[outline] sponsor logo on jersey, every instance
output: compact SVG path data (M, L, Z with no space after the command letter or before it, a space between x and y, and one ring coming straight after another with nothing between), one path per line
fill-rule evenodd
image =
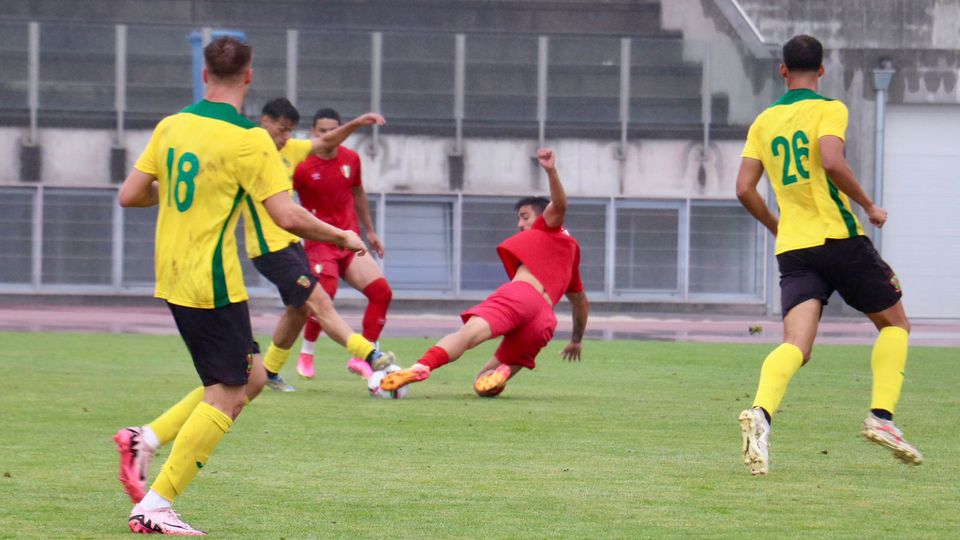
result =
M319 181L321 178L321 177L320 173L316 172L315 172L311 174L311 179L315 181Z

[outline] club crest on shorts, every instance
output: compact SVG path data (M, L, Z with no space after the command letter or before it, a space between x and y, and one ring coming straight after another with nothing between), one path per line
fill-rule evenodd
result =
M342 165L340 169L343 176L347 179L349 179L351 175L351 169L350 165Z
M894 274L890 279L889 281L897 293L902 293L901 286L898 277Z
M307 276L301 275L296 281L297 284L304 288L308 288L310 286L310 282Z
M314 265L314 274L317 275L323 274L322 273L323 268L322 264L318 263Z

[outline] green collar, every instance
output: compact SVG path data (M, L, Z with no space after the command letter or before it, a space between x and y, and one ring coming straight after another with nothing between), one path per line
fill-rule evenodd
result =
M803 88L799 89L788 90L777 102L770 106L789 105L806 100L816 100L833 101L833 99L825 97L809 89Z
M226 122L245 129L255 128L256 124L252 122L244 116L238 113L236 109L230 104L219 102L212 102L205 99L183 109L181 112L222 121Z

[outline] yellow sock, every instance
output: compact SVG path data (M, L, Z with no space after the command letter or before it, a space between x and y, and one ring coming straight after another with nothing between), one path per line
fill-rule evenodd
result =
M279 373L289 358L290 350L281 348L274 343L271 343L263 360L264 366L269 372L275 373Z
M757 392L753 405L761 407L773 418L785 393L789 382L792 377L799 369L803 362L803 354L799 348L791 344L783 343L769 354L763 363Z
M187 420L176 439L169 455L151 489L167 500L172 501L185 490L197 473L206 463L212 452L233 423L231 418L208 403L201 401Z
M346 347L349 353L353 356L362 359L366 359L375 348L374 345L360 334L354 333L349 336Z
M905 329L893 326L882 328L874 345L871 358L871 365L873 373L872 403L870 409L882 409L894 413L900 395L904 377L904 371L908 353L908 344L909 334Z
M204 387L201 386L194 389L178 402L154 420L154 421L147 425L156 435L161 446L176 438L177 435L198 404L203 401L204 391Z

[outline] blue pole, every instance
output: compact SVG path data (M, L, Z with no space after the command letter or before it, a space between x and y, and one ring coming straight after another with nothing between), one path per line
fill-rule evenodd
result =
M189 34L188 41L192 49L192 68L193 94L194 102L198 102L202 100L204 95L204 84L202 78L202 69L204 65L203 50L204 45L202 32L194 31ZM211 39L215 39L226 36L235 38L246 44L248 38L244 32L235 30L216 30L211 32Z

